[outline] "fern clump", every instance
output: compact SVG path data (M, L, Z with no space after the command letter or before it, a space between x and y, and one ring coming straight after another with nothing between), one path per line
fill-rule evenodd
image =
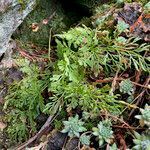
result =
M52 82L49 88L49 90L54 92L54 94L51 98L55 104L57 103L61 104L60 103L62 96L64 100L64 104L66 104L69 110L74 109L78 106L80 106L81 107L83 111L87 111L91 113L93 113L93 115L97 115L97 114L101 109L104 110L104 109L110 112L119 113L122 107L121 105L117 103L117 95L112 96L110 94L109 96L110 87L107 85L100 89L96 88L96 87L86 83L87 82L76 83L72 82L68 83L64 82L64 80L58 80ZM50 108L51 109L53 109L51 105L50 106L49 103L46 106Z
M22 64L21 69L21 70L24 74L24 78L20 81L18 83L14 83L10 88L8 92L8 96L6 97L6 101L4 107L4 109L7 113L7 117L6 119L10 125L9 126L7 130L11 138L15 140L16 141L20 141L24 140L28 138L30 132L34 133L36 130L36 126L35 119L43 110L45 106L44 101L44 100L41 94L44 89L46 83L39 79L39 70L37 66L33 64L29 64L29 61L25 60L21 60L17 63Z
M102 65L101 53L99 49L97 36L96 35L96 30L93 30L84 26L82 27L78 27L70 30L61 35L56 35L57 39L56 40L57 43L58 59L54 68L53 76L50 79L49 87L49 91L53 92L53 96L50 98L50 102L46 105L46 109L44 111L54 112L54 105L59 107L59 104L66 105L69 110L73 109L80 105L83 111L87 111L91 112L96 115L101 109L105 109L112 112L115 111L119 112L121 108L121 105L117 103L117 95L109 95L110 88L109 84L101 88L102 89L98 88L94 85L89 84L86 80L86 76L88 76L89 72L93 72L96 76L103 70ZM63 98L64 102L61 102Z

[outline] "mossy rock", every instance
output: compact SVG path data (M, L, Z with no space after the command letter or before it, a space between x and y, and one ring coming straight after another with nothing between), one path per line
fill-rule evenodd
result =
M39 45L48 45L49 38L50 32L51 27L53 31L55 33L61 32L61 31L66 29L67 27L67 25L65 23L66 17L60 4L56 2L58 1L56 0L40 0L37 4L36 8L29 14L22 24L13 35L14 38L19 40L23 42L24 43L31 43L29 42ZM40 23L40 27L38 31L37 32L33 32L31 26L33 23L37 23L39 25ZM49 20L48 24L42 24L42 21L45 19L49 18L55 11L55 15Z
M32 43L43 46L48 46L49 39L50 33L51 28L52 28L52 32L53 34L60 33L70 28L70 26L79 21L85 16L89 17L89 16L93 14L89 13L88 15L88 12L92 12L92 8L98 3L102 1L98 0L91 0L93 1L85 0L71 0L73 1L65 0L38 0L36 8L29 14L22 24L13 35L14 38L19 40L23 43ZM37 32L33 32L31 27L33 23L37 24L38 26L40 23L40 27ZM54 16L46 25L41 23L43 20L48 18L55 12Z

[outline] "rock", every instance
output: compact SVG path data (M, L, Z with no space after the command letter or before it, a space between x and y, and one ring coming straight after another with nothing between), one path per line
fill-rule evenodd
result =
M4 98L7 94L8 88L13 82L18 82L23 78L23 74L19 69L12 67L12 68L1 70L0 71L0 103L3 103Z
M6 80L8 79L12 79L13 81L18 82L23 78L23 73L17 68L13 67L11 68L6 72L6 76L7 76ZM9 82L8 85L10 84ZM8 81L6 81L6 82L7 82Z
M55 34L62 33L60 32L65 31L70 28L71 25L78 23L83 17L88 16L88 17L92 15L92 10L91 10L100 0L85 1L81 0L42 0L37 3L37 4L35 9L29 14L21 25L13 35L16 38L23 43L28 43L29 45L34 44L39 46L43 46L47 47L49 43L50 30L52 29L52 35Z
M47 147L47 150L62 150L64 144L67 137L67 134L62 133L57 131L53 131L54 133L53 132L48 141Z
M65 30L67 26L66 27L66 22L68 22L67 16L65 16L63 9L59 1L57 0L40 0L37 4L35 9L29 14L21 25L16 31L13 35L14 38L16 38L23 43L29 43L30 46L32 43L39 46L46 46L47 48L49 41L50 31L52 28L52 33L60 33L60 32Z
M77 138L73 138L69 140L66 145L66 150L79 150L78 143L79 143L79 139Z
M29 0L25 2L23 0L21 4L20 2L22 1L14 0L0 0L0 55L6 51L8 48L9 50L9 43L8 45L11 36L12 36L13 33L17 28L23 21L26 16L32 11L36 3L36 0Z
M13 51L16 47L16 45L15 41L10 40L8 43L8 47L7 45L8 49L5 51L6 52L2 54L0 61L0 70L6 69L7 68L11 68L14 64L14 62L12 56Z

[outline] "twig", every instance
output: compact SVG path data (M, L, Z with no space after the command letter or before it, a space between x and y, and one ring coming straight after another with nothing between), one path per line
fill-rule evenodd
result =
M41 143L37 146L33 147L32 146L30 150L44 150L46 145L47 145L47 142L49 141L46 141Z
M137 102L135 104L137 107L141 101L141 100L143 96L146 91L146 89L145 89L139 94ZM145 82L144 85L145 86L147 86L147 88L150 81L150 75ZM132 109L132 110L129 115L128 119L130 119L135 110L136 109ZM137 99L137 98L136 97L136 99Z
M137 71L136 70L135 77L135 83L138 83L140 81L141 71L141 70Z
M66 142L67 144L68 137L66 137L63 145L62 150L65 150Z
M100 79L95 81L95 82L100 83L106 83L114 81L113 80L113 78L109 78L107 79Z
M51 14L48 18L44 19L47 20L47 23L55 16L56 12L55 10L52 15ZM42 27L43 23L43 21L40 21L42 22L38 23L39 28Z
M110 89L110 94L113 95L113 93L115 90L116 82L118 77L119 69L118 69L114 78L112 82L111 91Z
M111 127L118 128L126 129L139 130L145 130L147 128L143 128L133 127L122 126L114 125Z
M48 54L48 58L51 63L51 34L52 28L50 29L49 42Z
M143 91L136 97L133 99L135 100L131 101L133 102L128 105L134 106L136 106L131 108L140 108L135 105L137 104L134 104L135 101L144 94L146 90L145 90ZM127 107L121 112L123 113L127 108Z
M141 87L150 89L150 87L143 85L140 84L132 81L131 82L136 85Z
M22 57L24 57L29 60L32 61L38 61L47 62L48 61L47 58L41 58L40 53L39 55L32 53L34 54L31 54L25 50L24 50L19 47L17 49Z
M118 139L119 145L119 149L126 150L127 148L127 146L124 138L123 137L123 136L120 132L115 135L116 139L117 141Z
M141 70L136 70L135 73L134 77L135 75L135 80L134 84L137 83L139 83L141 74ZM137 88L137 86L134 86L133 89L133 97L135 97L135 92ZM132 83L133 85L133 82Z
M111 82L115 79L114 78L110 78L108 79L103 79L97 80L94 82L101 83L106 83ZM144 85L131 81L132 83L133 84L134 84L141 87L145 88L150 89L148 86ZM126 79L121 78L117 78L114 80L118 81L122 81Z
M38 138L40 138L45 131L50 125L52 122L56 117L58 113L54 116L49 116L47 120L40 130L36 135L31 138L26 142L19 146L20 147L14 148L17 150L22 150L23 149L33 142Z
M134 104L128 103L124 101L118 100L120 101L116 101L114 102L118 103L128 106L130 108L134 108L134 109L138 108L139 110L139 107ZM123 109L122 114L124 111Z
M130 125L126 123L126 122L119 118L115 116L108 114L107 113L108 117L110 117L120 121L122 123L128 127L130 127ZM107 114L103 114L101 115L105 115Z

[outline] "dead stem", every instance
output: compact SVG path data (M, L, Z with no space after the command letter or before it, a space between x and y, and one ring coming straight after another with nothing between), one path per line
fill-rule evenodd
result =
M125 125L130 128L131 126L121 119L115 116L108 114L107 115L107 116L112 118L116 120L118 120ZM101 115L105 115L107 114L103 114Z
M23 149L33 142L37 139L38 139L42 136L45 131L50 125L51 124L58 114L58 111L57 114L54 116L49 116L47 120L40 130L36 135L31 138L26 142L14 149L18 150L22 150Z
M146 91L146 89L143 89L143 90L138 96L136 99L137 99L137 102L135 104L137 107L141 101L143 96ZM144 84L144 86L147 86L148 87L150 80L150 75L146 80ZM130 119L135 110L136 109L132 109L129 115L128 120Z
M113 95L113 93L115 90L116 85L119 71L119 69L118 69L114 78L112 82L111 91L110 89L110 94Z
M117 128L127 129L136 130L145 130L146 128L133 127L131 125L130 127L124 126L113 125L112 127Z
M120 78L116 78L116 79L114 78L108 78L110 79L103 79L97 80L94 82L99 83L106 83L114 81L115 80L113 79L115 79L116 82L117 81L122 81L126 79ZM144 85L131 81L133 84L144 88L150 89L150 87L147 85L148 86Z

